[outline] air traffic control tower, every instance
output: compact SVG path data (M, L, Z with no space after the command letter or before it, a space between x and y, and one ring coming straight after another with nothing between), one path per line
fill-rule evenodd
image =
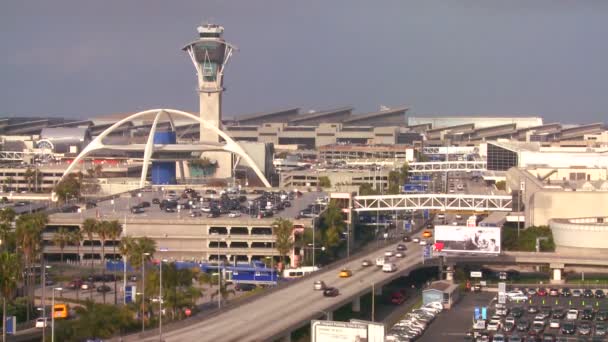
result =
M236 48L224 40L222 36L224 31L224 27L213 24L205 24L197 28L199 35L198 39L190 43L183 48L189 55L197 72L200 107L200 118L206 121L211 125L221 128L222 109L223 77L225 68L233 52ZM205 152L204 156L218 163L218 167L215 176L219 178L228 178L232 176L232 154L225 152ZM216 133L208 129L201 123L200 128L200 141L220 142L220 138Z

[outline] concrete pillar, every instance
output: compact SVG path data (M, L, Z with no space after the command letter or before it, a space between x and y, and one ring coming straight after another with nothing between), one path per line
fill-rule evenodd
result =
M333 320L333 311L327 311L326 314L326 320L331 321Z
M565 283L565 281L562 277L562 271L565 265L563 264L561 264L553 263L549 265L552 270L553 274L551 279L550 282L552 284L561 284Z
M454 266L447 266L446 269L446 280L450 282L453 282L454 280Z
M375 286L375 295L377 296L381 296L382 294L382 288L381 286L377 286L376 288Z
M551 284L559 284L564 283L564 280L562 278L562 269L558 268L555 268L551 271L553 271L553 275L551 280Z
M361 310L361 298L360 296L356 296L352 303L352 311L355 312L360 312Z
M291 332L288 332L286 335L285 334L281 340L283 342L291 342Z

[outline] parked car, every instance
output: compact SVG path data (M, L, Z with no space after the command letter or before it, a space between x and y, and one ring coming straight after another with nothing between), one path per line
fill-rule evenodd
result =
M97 287L97 292L103 293L106 292L110 292L111 290L110 286L106 285L100 285L102 286Z
M81 284L80 288L83 290L87 290L95 288L95 284L91 282L85 282Z
M584 290L583 291L583 296L587 298L595 297L594 296L594 294L592 290L590 289L586 289Z
M326 297L334 297L339 295L339 291L337 288L333 287L328 287L330 288L326 288L323 292L323 295Z
M66 287L70 289L76 289L80 288L83 283L83 281L84 280L76 278L78 279L74 279L68 283Z
M392 304L400 305L401 304L407 299L405 292L406 291L400 290L402 291L396 291L391 294L391 296L390 300Z
M596 299L597 298L605 298L606 296L603 290L601 289L597 289L594 294L595 294Z
M569 320L577 320L578 318L579 311L575 309L569 309L566 314L566 319Z
M50 319L49 317L39 317L41 318L37 318L35 322L35 327L38 328L43 328L48 327Z
M255 289L256 289L257 286L255 284L241 283L237 283L234 288L237 291L251 291Z

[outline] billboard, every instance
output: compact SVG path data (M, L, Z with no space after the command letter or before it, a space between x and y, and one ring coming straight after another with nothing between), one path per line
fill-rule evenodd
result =
M312 342L366 342L368 339L368 328L367 324L346 322L313 320L311 324L312 336Z
M441 226L435 226L434 232L435 242L435 251L443 253L476 253L499 254L501 247L501 229L496 227L478 227L456 226Z

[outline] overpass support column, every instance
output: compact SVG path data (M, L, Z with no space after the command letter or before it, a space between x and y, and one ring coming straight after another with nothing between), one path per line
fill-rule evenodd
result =
M331 321L333 321L333 311L327 311L326 314L326 320Z
M454 280L454 266L447 266L446 269L446 278L445 276L446 281L453 282Z
M566 281L562 278L562 271L564 268L564 264L550 264L550 268L552 269L552 277L550 283L553 284L562 284Z
M360 312L361 310L361 298L362 297L358 296L353 300L352 305L352 311L355 312Z
M281 342L291 342L291 332L289 332L281 338Z
M373 293L377 296L381 296L382 294L382 288L381 286L377 286L376 288L375 286L374 292L376 293Z

